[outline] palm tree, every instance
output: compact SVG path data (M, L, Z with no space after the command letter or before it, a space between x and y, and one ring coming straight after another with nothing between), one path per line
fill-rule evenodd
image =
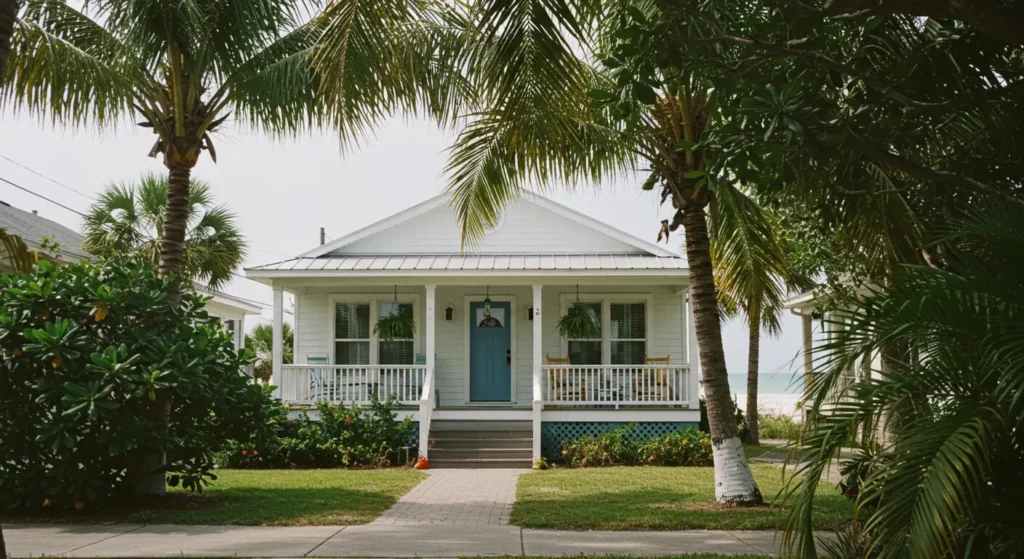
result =
M96 202L91 206L84 219L84 230L87 250L97 255L132 254L159 264L164 230L165 209L167 204L168 184L164 177L147 173L138 183L120 184L109 184ZM245 243L237 226L235 215L224 207L215 204L209 184L192 178L190 185L188 218L184 248L183 278L204 282L215 289L223 284L243 262L246 255Z
M6 72L10 52L11 38L13 31L14 23L17 16L18 6L17 0L0 0L0 84L2 86Z
M434 43L446 40L430 22L430 5L421 0L372 3L344 0L330 3L322 15L302 22L305 12L297 0L203 1L156 0L142 3L130 0L97 0L78 10L59 0L27 0L13 35L12 52L0 104L24 108L56 124L77 127L92 124L108 128L131 116L158 136L148 155L161 156L168 171L168 192L160 251L160 273L166 276L179 275L186 267L185 240L189 216L189 187L191 171L205 150L216 161L213 138L229 117L274 136L285 136L313 128L332 125L343 139L358 139L366 130L397 110L423 111L447 118L466 95L455 95L462 83L450 62L437 58ZM151 452L137 466L135 489L140 494L164 494L163 458ZM152 407L152 420L158 428L165 428L170 412L169 394L159 394ZM325 30L333 37L325 46L313 48ZM430 83L432 94L423 95L418 83Z
M577 4L566 2L505 2L486 0L467 7L467 72L477 90L479 104L454 144L448 166L453 204L462 223L464 243L471 244L496 223L503 206L518 196L520 185L566 181L570 186L634 172L638 168L648 172L644 190L660 187L662 199L672 204L673 218L663 223L659 239L682 227L685 232L691 296L716 466L716 499L722 502L757 503L763 500L747 464L737 432L728 384L705 210L731 185L707 174L702 133L709 128L715 111L711 94L701 79L672 64L654 67L650 53L640 52L621 39L634 33L626 24L655 10L651 3L627 1ZM645 75L628 67L637 61Z
M776 232L776 226L771 215L752 200L738 191L724 189L718 193L718 218L713 224L711 252L719 301L725 316L745 315L749 338L748 349L746 418L748 427L745 443L759 445L758 408L758 390L760 331L765 328L771 336L781 333L781 313L785 290L783 282L789 275L785 252Z
M266 382L270 382L272 365L273 329L271 325L262 323L255 326L251 333L245 336L245 346L255 352L257 358L254 367L254 379ZM291 323L284 322L283 327L283 363L289 364L294 362L294 341Z
M944 246L940 268L906 266L892 277L887 287L875 289L845 312L836 314L837 336L822 348L809 396L812 420L802 442L807 450L794 461L801 464L791 490L796 498L787 531L787 542L797 544L802 557L816 557L810 519L819 478L839 448L864 435L866 449L879 448L857 459L862 465L856 509L867 547L860 556L932 558L955 557L1017 557L1024 544L1018 521L1024 514L1024 331L1020 327L1024 304L1024 208L1016 202L982 200L966 210L968 216L934 240ZM846 372L872 363L895 346L900 351L888 366L870 366L870 373L851 380Z

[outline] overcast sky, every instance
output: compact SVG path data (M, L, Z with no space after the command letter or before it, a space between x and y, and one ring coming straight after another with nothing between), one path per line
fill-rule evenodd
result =
M215 140L219 161L216 165L204 154L192 176L209 182L218 200L234 210L249 245L248 266L284 259L315 247L320 226L325 227L328 239L337 238L441 193L445 183L443 168L452 134L424 122L395 119L379 130L359 149L342 154L331 132L278 141L228 125ZM8 110L0 114L0 155L92 197L111 181L131 181L147 171L166 173L160 161L146 157L155 137L149 131L126 124L115 130L64 131ZM546 193L550 198L652 243L655 239L659 222L667 212L659 209L656 196L638 189L642 179L569 192L562 188ZM763 340L761 372L790 371L799 367L800 319L787 314L782 338ZM92 200L70 191L0 157L0 176L83 213ZM20 209L38 210L40 215L80 230L81 216L0 182L0 199ZM746 372L747 338L745 327L735 319L725 325L724 340L730 374ZM225 288L226 292L270 304L270 288L245 279L235 279ZM668 249L681 253L681 236L673 237ZM250 328L261 319L249 319ZM272 317L268 308L262 320Z

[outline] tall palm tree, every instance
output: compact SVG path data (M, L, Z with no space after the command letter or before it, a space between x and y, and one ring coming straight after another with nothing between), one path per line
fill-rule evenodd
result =
M138 183L120 184L109 184L84 217L84 229L87 250L97 255L122 254L133 254L158 264L165 228L165 210L167 205L168 185L166 178L148 173ZM223 284L243 262L246 255L246 245L236 223L236 216L226 208L215 204L209 184L192 178L190 185L188 217L184 247L183 277L203 282L215 288Z
M479 105L456 140L447 169L451 177L449 187L466 243L472 244L496 221L504 205L518 196L520 186L564 180L570 186L645 169L648 174L644 189L660 187L662 199L672 204L673 218L663 223L661 238L682 227L685 232L691 295L716 468L716 499L722 502L755 503L763 500L746 461L737 432L728 384L705 210L729 184L707 174L702 133L709 128L715 111L711 93L700 78L677 66L643 63L644 75L629 69L627 62L651 56L623 43L622 38L633 34L624 26L637 17L644 18L656 8L644 1L584 2L545 1L507 2L484 0L467 7L467 70L479 96Z
M17 0L0 0L0 85L2 85L6 71L7 66L10 53L11 40L14 24L19 6Z
M747 395L745 412L748 428L745 443L759 445L758 406L758 381L760 362L760 335L763 328L772 336L781 333L781 315L785 289L783 283L789 276L785 252L776 232L776 226L771 216L755 202L737 190L723 189L717 193L718 219L714 220L711 250L716 285L723 314L727 316L744 315L748 330Z
M169 277L185 270L185 239L189 213L189 186L191 171L205 150L216 161L213 138L229 117L274 136L285 136L320 126L334 126L342 139L357 139L369 128L398 109L448 115L465 95L454 95L461 83L448 61L436 59L434 41L444 41L429 24L429 3L419 0L386 0L374 3L345 0L329 3L322 15L308 19L298 0L212 0L201 2L193 0L96 0L78 11L61 0L26 0L21 19L16 22L6 83L0 94L0 104L24 108L57 124L76 127L92 124L108 128L131 116L158 136L148 155L161 156L168 171L168 193L160 252L160 273ZM163 458L151 452L137 465L135 491L141 494L164 494ZM166 427L170 408L169 395L159 394L152 407L152 419L159 429ZM333 40L313 48L325 30ZM422 95L419 82L431 84L431 95Z

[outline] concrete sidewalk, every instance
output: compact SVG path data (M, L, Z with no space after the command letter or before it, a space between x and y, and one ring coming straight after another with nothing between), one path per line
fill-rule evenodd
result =
M47 556L83 557L308 557L428 557L612 555L656 556L703 552L725 554L778 555L779 539L774 532L728 531L630 532L574 532L522 529L510 526L466 526L399 522L392 524L377 524L354 526L265 527L154 525L3 525L8 552L15 558Z

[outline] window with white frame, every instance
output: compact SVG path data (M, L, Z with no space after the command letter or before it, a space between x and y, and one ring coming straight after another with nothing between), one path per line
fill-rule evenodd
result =
M383 365L402 364L414 364L415 341L412 337L408 339L395 339L388 341L380 341L378 345L378 363ZM379 319L394 315L406 316L412 318L414 305L408 302L391 302L378 302Z
M370 302L336 302L335 307L335 318L334 339L335 349L334 356L336 364L349 365L365 365L370 363L371 330L370 321Z
M602 328L602 302L573 301L569 303L569 310L581 305L594 321L597 326L598 337L594 338L568 339L568 356L571 364L580 365L602 364L602 339L600 335Z
M642 302L611 302L610 307L610 341L611 365L636 365L643 364L646 356L646 339L647 333L646 316L646 305Z

